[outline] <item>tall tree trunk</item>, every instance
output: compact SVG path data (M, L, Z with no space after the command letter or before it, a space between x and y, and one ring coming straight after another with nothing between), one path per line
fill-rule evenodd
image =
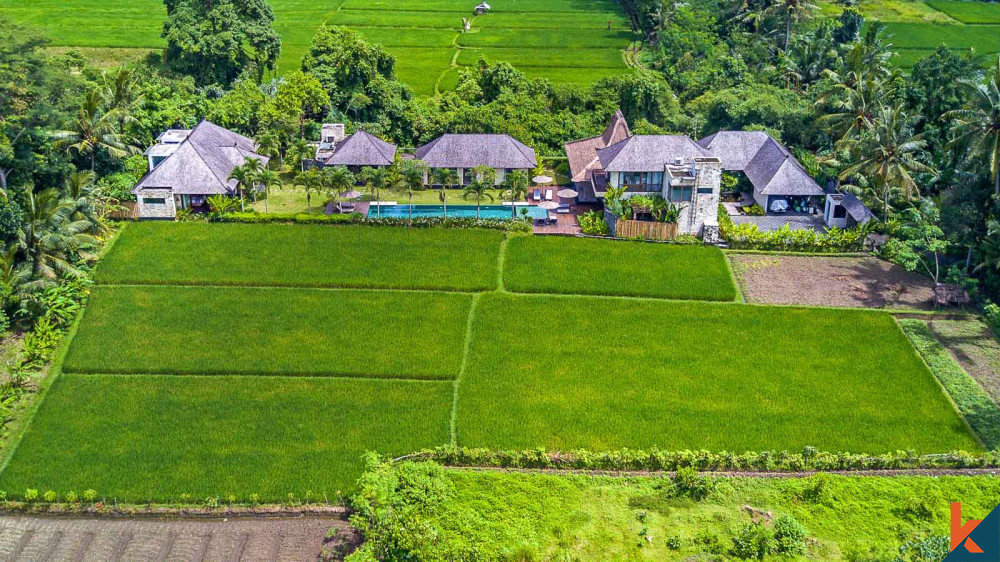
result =
M785 27L784 47L783 51L787 51L789 46L790 40L791 15L790 12L786 14Z
M998 169L994 172L994 176L995 196L996 197L1000 198L1000 166L998 166Z

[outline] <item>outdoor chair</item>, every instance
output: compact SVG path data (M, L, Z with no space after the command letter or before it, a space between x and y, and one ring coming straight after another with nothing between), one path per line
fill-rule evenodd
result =
M354 212L356 208L353 203L338 203L338 209L341 214L346 214Z
M536 188L533 192L532 199L535 201L541 201L541 190L537 189Z
M545 191L545 200L548 201L553 201L553 190L550 189Z
M570 212L570 204L568 203L560 203L560 204L557 211L558 214L569 214Z
M554 214L550 214L549 216L548 214L548 222L550 225L554 225L558 224L558 215Z

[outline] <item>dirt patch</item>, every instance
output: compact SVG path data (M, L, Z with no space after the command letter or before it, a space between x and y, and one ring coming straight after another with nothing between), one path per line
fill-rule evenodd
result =
M793 304L821 306L928 310L933 308L933 282L921 275L876 258L868 257L826 257L737 254L727 254L747 302L766 304Z
M310 518L271 520L249 519L234 519L219 521L189 521L124 520L27 517L1 517L0 522L0 552L6 559L27 560L305 560L316 561L322 550L339 550L329 543L338 539L356 546L357 540L344 520Z
M1000 403L1000 346L989 327L978 320L931 320L926 323L936 337L968 374L972 376L995 402Z

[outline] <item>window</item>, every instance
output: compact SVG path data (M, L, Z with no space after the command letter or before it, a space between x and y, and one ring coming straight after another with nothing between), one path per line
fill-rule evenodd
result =
M689 202L692 198L692 188L689 186L675 186L671 188L670 195L670 202Z
M144 197L142 201L146 205L166 205L166 199L161 197L162 198L148 197Z
M713 188L698 188L697 191L698 194L710 194L713 192Z
M836 205L833 210L833 218L840 219L846 218L847 214L846 207L840 205Z

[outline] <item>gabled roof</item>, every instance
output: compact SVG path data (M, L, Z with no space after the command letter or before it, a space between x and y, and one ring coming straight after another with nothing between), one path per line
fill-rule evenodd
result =
M783 195L816 196L825 194L823 190L808 173L789 150L762 131L721 131L697 141L700 146L712 152L722 162L724 170L745 172L757 192L766 195Z
M871 210L858 198L853 194L844 192L843 195L842 203L849 215L860 224L864 224L871 220L874 216Z
M446 134L417 149L415 156L429 166L435 168L469 168L482 165L494 168L527 169L533 168L537 166L534 150L505 134Z
M174 152L139 181L132 193L139 193L142 189L169 188L176 194L198 195L231 194L236 188L236 181L227 180L234 167L244 164L246 158L255 158L265 165L270 159L255 153L256 147L253 140L228 130L203 119L190 133Z
M573 182L585 182L590 181L594 167L599 167L600 163L596 151L626 139L632 135L624 115L619 108L612 117L603 134L597 136L576 140L565 144L568 160Z
M389 166L393 163L396 151L396 146L386 142L362 130L359 130L338 143L333 153L323 164L330 166Z
M692 159L690 158L711 156L712 155L685 135L640 135L631 137L597 151L601 169L612 172L625 172L662 171L665 165L677 158Z

